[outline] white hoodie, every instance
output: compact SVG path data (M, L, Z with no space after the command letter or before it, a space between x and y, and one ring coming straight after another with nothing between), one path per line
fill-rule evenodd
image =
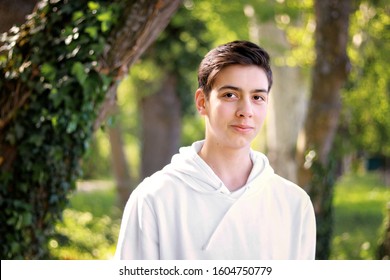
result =
M284 260L291 259L314 259L315 253L316 232L314 211L309 197L303 189L275 174L265 155L251 150L253 167L246 185L236 192L230 193L219 178L198 154L204 142L200 140L189 147L181 148L179 154L174 155L170 164L160 171L145 179L132 193L124 211L115 259L270 259Z

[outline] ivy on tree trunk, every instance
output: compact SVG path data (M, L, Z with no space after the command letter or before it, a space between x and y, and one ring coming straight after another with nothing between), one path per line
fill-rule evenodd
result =
M348 39L349 16L352 8L352 0L338 1L325 1L315 0L315 7L316 23L315 40L316 60L313 71L311 90L311 97L309 101L308 110L304 128L298 140L297 158L299 163L298 180L300 186L307 190L313 202L317 220L317 244L316 259L329 259L331 240L333 224L332 209L333 187L335 182L337 162L337 151L334 146L334 141L341 109L340 91L347 78L350 66L346 50Z
M11 29L6 35L1 37L0 48L0 236L1 259L41 259L50 258L47 247L56 222L61 219L62 211L67 205L69 195L75 188L75 182L80 174L79 161L88 147L99 114L104 107L104 100L115 98L116 91L112 90L127 68L136 60L167 24L170 18L178 7L181 1L133 1L127 0L109 1L75 1L60 0L39 2L34 12L21 27ZM100 113L101 121L105 115Z

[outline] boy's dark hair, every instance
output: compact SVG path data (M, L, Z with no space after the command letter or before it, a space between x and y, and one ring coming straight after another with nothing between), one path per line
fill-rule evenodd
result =
M268 92L271 88L273 82L272 75L272 71L270 65L270 56L264 49L253 43L248 41L233 41L217 47L208 52L200 64L198 72L198 82L199 88L202 88L207 97L211 90L217 74L224 68L231 65L254 65L262 68L265 72L269 83Z

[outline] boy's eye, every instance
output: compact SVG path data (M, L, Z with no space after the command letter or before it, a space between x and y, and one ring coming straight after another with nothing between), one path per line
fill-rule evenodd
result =
M232 93L227 93L226 92L225 97L230 98L234 97L235 95Z
M254 98L254 100L259 101L263 101L266 99L262 96L260 95L256 95L252 98Z

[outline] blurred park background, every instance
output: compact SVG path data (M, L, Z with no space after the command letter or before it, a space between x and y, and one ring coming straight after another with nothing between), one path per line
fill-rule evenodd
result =
M264 47L271 53L274 81L266 124L252 146L267 155L277 173L301 185L312 197L318 216L319 241L317 259L388 259L390 251L390 27L390 6L386 0L323 1L305 0L248 0L226 1L190 0L178 1L174 8L151 13L145 8L135 15L136 5L165 6L157 1L115 1L110 5L103 1L41 1L34 16L25 17L32 12L38 1L19 0L15 1L0 0L0 32L4 32L0 42L0 110L0 187L1 259L111 259L114 253L124 204L132 190L142 179L163 167L180 147L204 138L203 120L197 115L193 102L198 64L209 49L223 43L238 39L250 40ZM166 22L151 26L146 33L120 33L128 23L136 31L140 29L142 16L151 21L166 17ZM127 61L115 64L115 54Z

